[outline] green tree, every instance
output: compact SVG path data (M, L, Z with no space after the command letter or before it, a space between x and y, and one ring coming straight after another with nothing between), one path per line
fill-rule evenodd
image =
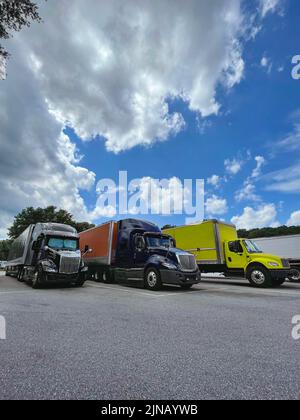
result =
M12 240L0 240L0 260L2 261L6 261L8 259L8 255L11 243L12 243Z
M30 224L34 224L40 222L45 223L49 222L67 224L72 226L76 228L79 232L95 226L86 222L76 222L71 214L65 210L61 209L58 209L54 206L49 206L45 208L36 208L30 207L23 209L20 213L15 216L14 221L11 227L9 228L8 233L9 238L14 239L18 237Z
M29 27L32 21L42 22L38 12L38 6L33 2L29 0L0 0L0 39L7 39L12 37L11 31L20 31L24 26ZM0 45L0 60L9 56L8 52Z
M168 224L166 225L165 225L160 229L163 230L170 229L176 227L176 226Z
M300 226L280 226L275 228L269 227L261 228L257 228L249 230L243 229L238 230L238 236L241 238L248 238L253 239L263 237L267 237L282 236L300 234Z

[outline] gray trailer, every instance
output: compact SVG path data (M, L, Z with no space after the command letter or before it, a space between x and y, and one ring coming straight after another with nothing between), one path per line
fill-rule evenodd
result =
M84 265L79 247L79 236L75 228L68 225L53 223L37 223L29 226L12 244L6 266L6 274L9 276L16 276L19 281L26 281L32 284L32 288L37 288L43 284L57 282L70 283L79 286L83 286L85 279L85 273L88 269Z
M272 254L280 256L289 260L291 268L290 276L289 277L290 281L299 282L300 280L300 234L294 235L283 236L264 238L255 238L255 241L259 246L263 252Z

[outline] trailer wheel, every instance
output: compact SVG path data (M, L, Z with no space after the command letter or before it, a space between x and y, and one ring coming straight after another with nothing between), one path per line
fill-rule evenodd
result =
M253 287L261 288L265 288L273 286L272 285L270 272L264 267L259 265L257 265L249 268L247 272L247 278L250 283Z
M148 269L147 270L145 274L144 284L147 289L152 290L160 290L162 286L161 277L161 276L158 270L152 267Z
M17 280L20 282L24 282L24 275L25 271L24 268L19 268L17 276Z
M292 269L289 276L288 277L291 282L300 282L300 269Z

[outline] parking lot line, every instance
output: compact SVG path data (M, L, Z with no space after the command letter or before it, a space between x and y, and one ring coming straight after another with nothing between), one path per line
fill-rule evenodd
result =
M160 294L153 292L144 292L137 289L131 288L128 290L122 287L123 286L117 287L107 286L105 285L93 284L90 282L86 282L86 284L90 287L98 288L103 289L116 290L127 293L132 293L144 295L153 298L166 296L166 294Z

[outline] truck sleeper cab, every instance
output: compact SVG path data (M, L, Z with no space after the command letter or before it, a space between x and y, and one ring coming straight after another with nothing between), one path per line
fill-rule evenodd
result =
M128 219L117 222L110 222L87 231L80 233L80 248L85 249L93 248L93 252L85 256L85 262L89 268L89 273L95 280L123 282L138 280L143 281L144 286L151 290L159 290L163 284L174 284L186 289L199 282L201 277L195 258L192 254L176 248L174 240L168 235L163 234L157 226L145 221L133 219Z
M30 226L13 242L6 267L6 274L17 277L20 282L26 281L31 284L33 288L38 288L44 284L57 282L64 283L70 283L76 286L82 286L85 281L85 273L88 269L84 265L79 247L79 236L77 232L73 227L66 225L54 223L38 223Z
M290 272L290 265L287 259L269 254L263 253L255 243L255 242L248 239L240 239L237 234L236 227L233 225L221 222L217 220L208 220L201 223L168 229L163 232L173 236L180 247L194 254L201 272L212 273L218 272L233 277L243 277L247 278L251 285L257 287L274 287L279 286L284 283Z

